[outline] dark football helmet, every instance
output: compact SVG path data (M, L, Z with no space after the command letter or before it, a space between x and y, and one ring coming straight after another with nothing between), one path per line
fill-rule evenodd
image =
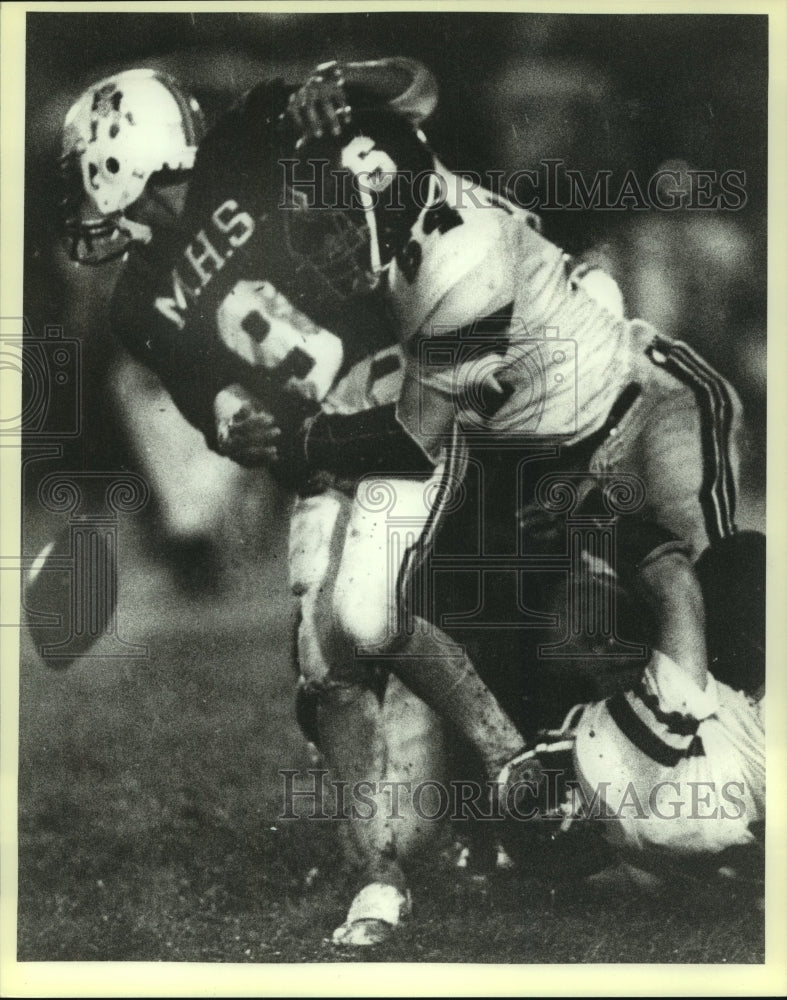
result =
M312 284L312 294L332 296L337 302L370 292L378 286L390 262L406 247L411 229L434 195L434 157L422 134L404 118L388 110L354 111L352 122L344 127L340 135L303 140L296 149L294 159L285 161L283 220L288 248L300 278Z
M150 231L126 218L125 211L139 199L152 175L165 171L173 175L192 169L198 145L206 129L197 99L185 93L175 80L163 73L149 69L131 69L105 78L88 87L68 111L64 123L60 172L64 187L62 199L62 221L72 260L93 265L122 255L132 241L150 239Z

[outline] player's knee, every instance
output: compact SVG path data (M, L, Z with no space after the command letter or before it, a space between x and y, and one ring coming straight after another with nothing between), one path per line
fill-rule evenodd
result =
M704 630L705 624L703 592L690 558L684 550L665 551L639 570L639 587L646 594L652 609L658 617L681 621L686 630L692 625L699 630Z
M349 592L336 592L332 607L332 627L333 639L338 645L353 650L373 650L377 652L390 650L396 640L396 627L397 623L395 607L391 602L383 600L364 600L365 595L361 591L353 593Z
M301 604L301 619L298 630L297 651L300 672L305 684L311 689L317 691L328 691L340 686L365 685L369 684L370 666L369 659L363 653L366 644L373 636L365 635L358 629L351 633L339 628L331 615L326 615L323 608L321 614L316 604L308 600L307 594Z
M670 592L680 595L682 601L689 601L692 606L702 603L702 594L697 576L687 549L675 549L664 551L648 561L640 574L648 577L659 591L665 593Z

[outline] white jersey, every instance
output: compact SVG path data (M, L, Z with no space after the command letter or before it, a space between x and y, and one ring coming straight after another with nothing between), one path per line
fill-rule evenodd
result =
M763 704L709 677L703 691L668 657L656 651L636 689L584 707L575 732L574 763L581 790L581 810L603 824L603 831L610 843L628 853L658 852L685 856L714 853L754 842L752 827L765 819L765 782Z
M398 344L382 349L358 361L335 383L322 402L322 410L327 413L347 415L394 403L398 400L403 382L404 362L402 349Z
M426 389L454 398L481 431L561 436L568 442L582 438L601 426L630 376L628 326L619 309L599 300L583 282L571 280L570 258L536 231L531 214L479 188L468 193L458 177L439 167L446 205L423 213L410 234L420 250L393 262L388 271L389 300L411 363L408 373ZM474 405L478 386L493 372L504 390L493 413ZM417 431L416 415L404 405L399 416L411 432Z

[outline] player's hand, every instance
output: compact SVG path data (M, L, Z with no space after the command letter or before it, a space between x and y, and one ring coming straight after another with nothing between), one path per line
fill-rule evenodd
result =
M242 465L251 468L266 467L283 487L303 493L319 492L332 482L333 478L328 472L311 467L308 456L307 441L313 418L297 420L284 434L276 417L240 385L232 385L220 391L213 402L216 421L216 447L221 454Z
M234 385L222 390L217 396L214 402L217 447L220 453L240 464L248 467L269 466L279 460L278 447L282 434L273 415L241 387Z
M279 459L278 444L282 436L282 431L276 424L275 417L263 410L241 411L232 418L219 442L222 453L237 463L247 467L273 466Z
M345 91L345 74L339 63L333 61L318 65L302 86L290 96L287 113L302 133L302 141L309 138L320 138L326 133L338 136L351 118L351 109L347 102Z

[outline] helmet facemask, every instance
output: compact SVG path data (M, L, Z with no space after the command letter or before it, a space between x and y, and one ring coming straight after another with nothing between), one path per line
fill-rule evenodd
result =
M380 277L370 266L370 231L364 220L357 217L357 213L327 206L316 208L307 204L302 194L296 189L288 189L287 194L288 200L283 212L287 247L295 265L295 275L299 285L309 284L316 285L323 298L334 299L336 305L350 298L373 291L379 283Z
M287 179L283 209L284 225L288 248L298 270L319 281L320 289L340 302L372 291L379 286L392 260L406 247L412 227L425 206L418 204L416 179L433 168L432 154L406 121L389 112L358 113L340 136L318 142L312 139L300 145L294 171Z

